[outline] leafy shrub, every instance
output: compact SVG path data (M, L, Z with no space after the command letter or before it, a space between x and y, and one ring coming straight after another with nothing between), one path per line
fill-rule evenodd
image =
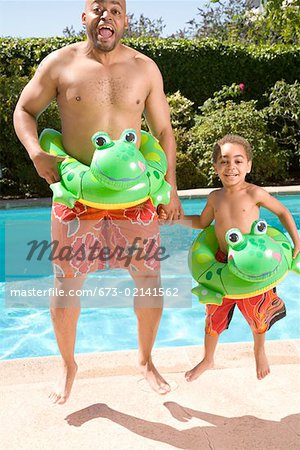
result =
M222 89L214 93L212 98L208 98L204 103L199 109L204 115L212 113L212 112L225 106L227 100L232 100L236 103L239 103L243 99L243 95L245 92L245 86L243 82L238 85L234 83L230 86L223 86Z
M269 106L264 109L264 112L269 124L269 128L272 134L284 150L288 153L291 170L295 172L298 170L298 176L299 174L300 146L300 84L297 80L294 84L289 84L283 81L278 81L270 91L268 95L269 102Z
M26 151L15 135L12 118L15 107L21 91L28 81L27 77L16 77L2 77L0 80L0 126L1 130L0 141L0 150L1 158L0 160L2 176L0 180L1 194L2 197L9 196L35 196L42 197L52 195L47 182L39 177ZM57 108L55 104L51 104L47 111L41 117L39 124L39 131L46 127L60 128Z
M181 94L180 91L176 91L174 94L170 94L167 96L168 104L169 102L171 122L173 129L181 128L182 129L189 129L194 125L195 121L195 112L193 108L193 102L188 99Z
M224 108L213 111L211 114L199 117L194 127L191 131L192 135L192 142L189 154L201 172L207 176L209 185L214 185L216 178L211 161L212 151L214 143L226 134L236 134L240 135L248 140L252 146L253 150L253 168L248 180L260 184L272 183L284 179L286 171L287 158L285 152L281 151L276 142L275 138L268 134L267 126L262 112L257 110L255 101L246 102L242 101L239 105L231 101L227 101Z
M178 189L186 189L197 188L203 186L207 187L208 178L199 169L191 159L188 155L177 151L177 158L176 173L177 185Z

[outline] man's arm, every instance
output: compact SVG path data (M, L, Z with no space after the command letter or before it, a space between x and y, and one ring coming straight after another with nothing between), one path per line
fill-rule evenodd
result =
M31 81L27 84L22 92L14 112L14 125L17 136L24 146L33 162L38 173L41 177L46 179L49 184L59 181L59 177L57 169L57 163L63 159L63 158L50 155L43 151L39 145L37 129L37 120L39 116L48 106L56 96L56 78L57 52L53 53L43 61L40 65Z
M169 205L164 205L163 208L167 214L169 220L177 219L183 216L183 210L177 193L176 176L176 144L171 125L169 106L166 99L163 88L163 81L159 69L153 61L147 61L148 80L151 80L150 91L145 103L145 117L152 133L159 141L166 154L168 165L166 180L172 187L171 198Z
M286 229L291 237L293 241L294 245L294 252L293 257L295 258L300 251L300 240L297 228L293 218L289 210L281 203L262 188L257 188L256 193L259 205L267 209L277 215L280 221Z

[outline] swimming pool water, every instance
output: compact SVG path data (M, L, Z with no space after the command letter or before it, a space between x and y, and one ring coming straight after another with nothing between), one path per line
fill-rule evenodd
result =
M58 355L58 352L48 310L44 309L6 308L4 299L5 287L3 281L0 285L0 359L8 359L39 356ZM78 325L76 352L81 353L130 349L137 348L136 320L131 306L124 308L83 308ZM204 329L205 307L197 302L196 298L192 299L192 308L165 308L156 340L156 347L198 345L203 343ZM299 276L291 272L278 287L278 293L285 300L287 309L287 317L274 324L267 336L268 339L289 339L300 338L300 312L299 303L300 299ZM4 244L3 227L5 220L50 220L50 208L24 209L15 210L0 210L0 241ZM220 342L252 341L252 333L241 314L236 308L229 330L225 331L220 338ZM292 195L276 197L289 208L293 215L299 230L300 228L300 196ZM204 199L183 200L184 211L189 214L196 213L202 209L205 203ZM266 219L268 223L283 230L278 218L262 208L261 217ZM2 271L4 261L2 259Z

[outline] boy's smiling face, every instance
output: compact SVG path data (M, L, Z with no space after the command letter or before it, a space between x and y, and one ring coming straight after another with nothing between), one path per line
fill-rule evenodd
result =
M214 166L215 169L224 187L234 186L241 183L245 181L246 174L251 172L251 168L252 162L248 160L247 154L245 148L241 144L233 143L226 143L221 146L221 151Z

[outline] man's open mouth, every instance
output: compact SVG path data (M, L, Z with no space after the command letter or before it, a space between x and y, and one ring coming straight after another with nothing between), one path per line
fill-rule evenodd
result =
M114 30L111 26L107 25L102 25L98 30L99 35L104 39L108 39L113 36L114 32Z

